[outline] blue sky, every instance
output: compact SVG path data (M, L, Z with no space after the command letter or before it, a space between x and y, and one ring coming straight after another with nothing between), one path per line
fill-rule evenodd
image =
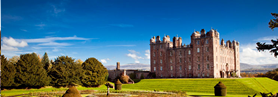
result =
M115 65L117 61L123 64L138 63L149 64L149 41L152 36L159 36L170 35L171 38L178 35L183 38L183 43L189 44L191 35L194 30L199 31L204 28L207 32L212 28L219 30L220 38L226 40L236 40L240 42L240 60L242 63L259 64L271 64L278 63L278 59L274 57L269 52L257 52L255 43L259 41L268 43L270 39L278 38L278 29L271 30L268 26L269 19L273 19L270 13L278 13L277 4L278 0L271 0L267 1L259 0L238 0L234 1L216 0L191 1L183 0L100 0L21 0L1 0L1 42L2 54L9 58L13 56L33 52L43 55L45 51L52 60L59 56L67 55L76 59L80 59L84 61L88 58L95 57L105 65Z

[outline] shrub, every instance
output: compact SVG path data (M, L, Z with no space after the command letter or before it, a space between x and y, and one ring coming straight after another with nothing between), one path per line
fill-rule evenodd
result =
M123 74L120 78L121 82L124 83L128 83L129 79L129 76L125 75L125 77Z
M81 79L82 85L87 87L98 86L105 83L107 81L108 77L108 70L103 66L101 62L100 62L95 58L90 58L86 60L82 65L83 71L83 75L84 75Z

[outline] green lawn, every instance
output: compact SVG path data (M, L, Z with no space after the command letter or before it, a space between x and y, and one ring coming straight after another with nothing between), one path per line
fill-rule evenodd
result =
M241 94L252 95L256 93L263 92L278 92L278 82L270 79L268 78L250 78L230 79L219 79L209 78L205 79L201 78L203 79L144 79L139 82L140 83L123 85L124 90L125 89L144 90L159 90L163 91L172 90L178 90L190 92L210 93L214 93L214 86L220 81L226 85L227 89L227 94Z
M228 96L239 95L243 96L252 95L256 93L263 92L278 92L278 82L268 78L249 78L229 79L225 79L203 78L201 79L144 79L139 82L140 83L130 84L125 84L122 86L122 90L125 91L147 90L151 91L155 90L164 91L185 91L190 95L200 95L207 96L205 95L212 96L214 93L214 86L220 81L225 84L227 88L227 92ZM59 91L64 92L68 89L66 88L60 88L44 87L46 88L36 89L32 89L28 90L22 89L2 90L1 93L2 95L9 96L13 95L33 93L38 92L46 92ZM102 85L100 87L94 88L88 88L80 86L77 87L78 90L99 90L104 91L106 90L106 86Z

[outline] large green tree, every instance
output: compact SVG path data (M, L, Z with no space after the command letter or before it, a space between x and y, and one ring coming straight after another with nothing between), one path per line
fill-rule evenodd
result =
M5 55L1 55L1 70L2 68L1 75L1 89L5 88L9 88L13 86L14 84L15 73L16 73L15 69L14 64L12 64L7 60L8 59L3 56Z
M51 69L48 75L52 78L52 80L51 85L56 86L66 86L70 83L80 84L80 79L82 76L82 67L79 65L75 64L74 59L73 59L70 57L66 56L62 56L55 59L54 64L53 64Z
M50 79L47 75L47 74L40 61L36 54L37 53L31 53L33 54L28 54L20 55L20 59L16 64L16 71L15 80L16 86L21 87L42 87L48 85L50 81Z
M52 65L48 57L48 55L45 51L45 53L41 61L41 62L43 65L44 69L48 72L49 70L52 66Z
M108 71L107 70L103 65L101 62L100 62L95 58L89 58L82 64L83 72L84 76L83 76L81 81L83 86L89 87L98 86L105 83L107 81L106 76L108 75Z

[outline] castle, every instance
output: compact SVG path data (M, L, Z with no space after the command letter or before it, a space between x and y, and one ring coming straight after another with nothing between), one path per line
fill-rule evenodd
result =
M240 73L239 50L239 42L227 40L225 44L223 38L220 43L219 32L213 29L206 33L206 32L203 28L200 32L195 30L191 36L191 43L188 45L182 44L182 37L174 37L172 43L168 35L163 37L163 41L160 40L160 36L154 37L150 39L150 49L151 59L150 57L151 66L150 71L156 74L156 78L226 78L234 76L240 77Z

